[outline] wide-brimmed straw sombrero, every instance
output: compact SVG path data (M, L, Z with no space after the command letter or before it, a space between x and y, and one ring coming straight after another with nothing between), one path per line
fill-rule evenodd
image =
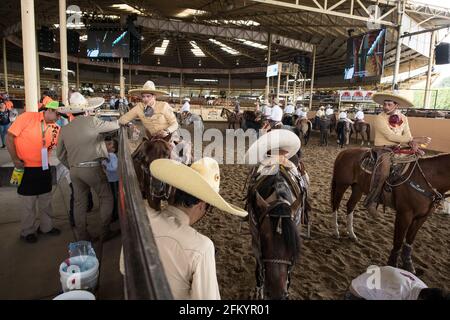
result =
M220 178L220 172L218 162L210 157L205 157L193 163L190 167L179 162L169 159L158 159L153 161L150 166L151 173L155 178L187 193L221 210L237 216L244 217L248 214L246 211L225 201L219 194Z
M392 92L381 92L377 93L374 93L372 97L373 101L381 105L383 105L384 101L387 100L391 100L395 102L399 105L399 107L407 108L412 107L414 106L412 102L406 98Z
M78 92L74 92L70 97L68 106L65 106L58 109L58 112L63 113L80 113L93 110L101 106L105 101L105 99L101 97L95 97L86 99L82 94Z
M269 157L268 153L270 150L272 155L275 150L287 152L284 156L289 159L296 154L299 150L301 146L301 142L299 138L296 134L291 131L284 129L277 129L267 133L263 135L256 141L250 146L245 156L245 162L248 164L254 164L259 163Z
M163 95L167 95L169 94L165 91L161 90L157 90L153 81L147 81L143 86L142 88L129 90L129 94L147 94L145 93L153 94L157 96Z

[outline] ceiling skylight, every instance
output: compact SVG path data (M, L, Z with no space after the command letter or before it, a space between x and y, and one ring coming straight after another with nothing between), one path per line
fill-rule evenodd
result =
M164 39L161 45L161 47L155 47L154 52L155 55L165 55L166 50L168 45L170 41L171 40Z
M185 9L174 16L177 16L175 17L184 18L190 16L194 16L206 14L207 12L202 10L190 9Z
M219 46L224 51L232 55L240 55L240 52L236 50L235 50L221 42L214 39L209 39L209 41Z
M113 8L125 11L132 13L143 15L143 13L139 10L127 4L115 4L111 6Z
M197 57L206 57L206 56L203 51L199 48L195 41L190 41L190 43L192 47L191 52Z
M262 45L262 44L247 40L243 39L236 39L236 40L241 42L246 45L249 46L261 49L267 49L267 47L266 45Z

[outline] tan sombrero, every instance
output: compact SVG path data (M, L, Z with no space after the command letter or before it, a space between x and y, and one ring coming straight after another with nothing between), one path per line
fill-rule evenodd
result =
M82 94L78 92L74 92L70 97L68 106L65 106L58 109L58 113L80 113L93 110L101 106L105 101L105 99L100 97L95 97L86 99Z
M410 100L392 92L381 92L377 93L374 93L372 97L373 101L381 105L383 105L384 101L387 100L391 100L395 102L400 106L398 107L413 107L414 105Z
M151 173L155 178L187 193L221 210L244 218L248 213L244 210L238 207L228 203L219 195L220 177L220 172L218 162L210 157L205 157L193 163L190 167L176 161L168 159L158 159L153 161L150 166Z
M169 94L165 91L161 90L157 90L153 81L147 81L143 86L143 87L139 89L135 89L129 90L129 94L143 94L148 93L153 94L157 96L163 95L167 95Z
M283 129L277 129L267 133L263 135L256 141L250 146L245 156L245 163L250 164L254 164L259 163L269 157L268 152L274 150L282 150L288 153L284 156L289 159L297 153L301 146L301 142L299 138L296 134L289 130Z

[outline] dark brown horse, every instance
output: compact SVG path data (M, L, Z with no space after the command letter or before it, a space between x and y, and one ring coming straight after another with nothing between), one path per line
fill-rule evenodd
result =
M171 154L171 149L168 140L170 136L163 139L161 138L148 138L144 137L143 140L132 154L134 166L143 198L147 200L150 207L156 210L161 210L161 200L164 200L168 198L170 189L167 185L156 179L151 176L149 168L150 165L154 160L162 158L169 158Z
M228 129L231 129L232 126L234 130L235 128L236 130L236 124L239 128L241 120L241 116L237 115L236 113L229 110L225 108L222 108L222 111L220 115L222 118L226 118L228 123Z
M389 205L396 211L393 246L389 259L388 264L396 267L398 263L398 257L401 256L402 268L411 272L415 272L411 257L413 243L419 229L436 207L444 195L450 188L450 154L442 154L437 156L419 159L411 164L398 183L392 186L392 197ZM356 236L353 231L353 211L363 194L368 194L371 175L365 171L361 169L360 163L370 149L366 148L354 148L341 151L335 161L331 189L331 204L334 216L335 234L339 238L338 224L337 219L339 206L346 189L351 186L352 192L347 205L347 227L350 237L356 240Z
M361 135L361 146L365 146L364 145L366 142L369 147L370 145L370 134L371 128L370 124L364 121L355 121L351 131L350 136L354 133L355 133L356 145L358 142L358 134Z
M257 262L255 273L257 286L256 291L257 298L264 299L287 299L290 279L290 273L299 256L300 248L300 239L297 227L306 206L302 191L284 167L280 166L276 173L268 175L258 175L255 169L252 173L247 195L247 210L248 208L253 251Z
M296 127L298 131L299 137L301 140L303 137L304 145L306 146L309 140L312 129L312 123L308 119L304 118L300 119L297 119L295 122L295 127Z

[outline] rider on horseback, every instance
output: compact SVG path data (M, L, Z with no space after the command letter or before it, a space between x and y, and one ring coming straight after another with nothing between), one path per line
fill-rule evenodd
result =
M272 108L271 115L269 119L269 123L270 123L272 129L282 127L283 110L281 108L278 104L275 104Z
M369 194L367 196L364 204L370 215L377 216L377 203L385 182L390 174L391 162L392 160L391 155L394 149L398 149L401 146L409 145L414 152L419 152L418 148L420 144L427 144L432 140L428 137L421 137L413 138L411 134L407 117L397 110L398 107L413 107L413 103L407 99L395 93L378 93L373 95L372 99L377 103L383 106L383 112L377 115L374 123L375 135L374 147L373 150L377 156L375 167L372 175Z
M190 114L190 98L186 97L183 99L184 103L180 111L182 115L182 118L186 117L189 112Z
M151 81L147 81L141 89L136 89L128 91L130 94L137 93L142 95L142 102L139 103L128 112L119 118L119 123L122 125L126 125L134 119L139 118L150 136L153 137L166 138L178 129L178 123L173 110L167 102L156 101L157 96L168 94L166 92L156 89L154 83Z
M358 110L355 116L355 123L358 122L362 122L366 121L364 119L364 113L361 106L358 106L357 109Z

